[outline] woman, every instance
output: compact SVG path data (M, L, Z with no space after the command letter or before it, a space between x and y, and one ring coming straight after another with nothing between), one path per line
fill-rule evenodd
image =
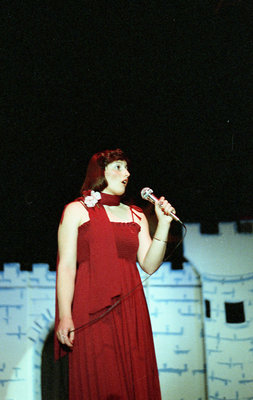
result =
M151 275L160 265L164 257L170 224L172 219L169 215L171 211L175 213L174 208L162 197L155 206L158 223L153 240L151 240L147 221L141 209L121 203L120 198L125 192L130 175L128 170L127 159L121 150L117 149L95 154L90 160L82 190L82 196L66 206L59 226L58 241L59 246L57 276L56 336L55 351L56 359L68 352L69 362L69 400L84 400L156 400L161 398L150 320L144 294L136 264L136 258L144 271Z

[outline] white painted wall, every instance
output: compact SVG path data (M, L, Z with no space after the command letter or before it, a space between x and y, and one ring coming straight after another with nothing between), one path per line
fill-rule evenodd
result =
M207 366L208 399L221 400L253 400L253 394L253 235L249 233L237 233L236 223L221 223L219 227L219 235L200 234L200 226L196 224L187 225L188 233L184 245L184 255L201 275L203 300L209 300L211 307L211 318L204 317L205 346ZM226 323L225 303L235 304L242 302L246 319L244 323Z

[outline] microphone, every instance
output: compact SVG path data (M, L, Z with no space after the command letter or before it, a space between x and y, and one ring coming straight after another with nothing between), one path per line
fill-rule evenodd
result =
M148 201L154 204L160 200L153 194L153 190L147 187L146 187L141 190L141 196L143 199ZM174 213L170 212L169 211L170 216L176 221L183 225L184 225L183 223Z

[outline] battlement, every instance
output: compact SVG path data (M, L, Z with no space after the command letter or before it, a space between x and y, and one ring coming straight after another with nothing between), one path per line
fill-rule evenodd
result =
M21 270L21 263L3 263L3 269L0 273L0 288L15 287L33 287L37 286L44 287L55 287L55 283L56 275L55 271L49 271L49 265L44 263L40 263L32 264L32 271L27 271Z

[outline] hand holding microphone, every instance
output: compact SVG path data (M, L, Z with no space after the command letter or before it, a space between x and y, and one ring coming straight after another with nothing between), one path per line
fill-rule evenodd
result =
M141 197L146 200L152 203L153 204L159 203L159 201L159 199L153 194L153 190L149 188L146 187L141 190ZM161 209L164 213L165 215L169 215L170 216L176 221L183 225L183 223L175 214L175 209L168 204L169 206L169 207L167 206L163 207L163 203L161 203L161 205L159 204Z

